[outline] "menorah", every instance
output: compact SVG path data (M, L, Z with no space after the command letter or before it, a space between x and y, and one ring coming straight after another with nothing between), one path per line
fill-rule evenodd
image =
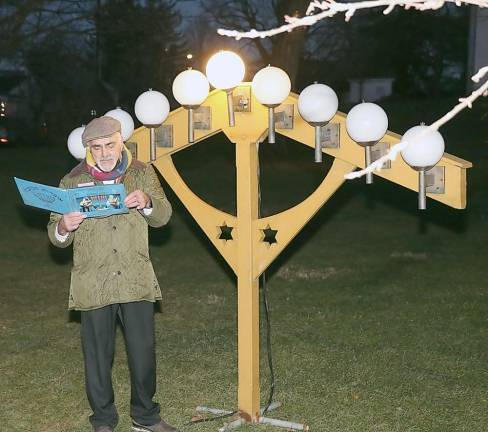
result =
M234 89L235 126L228 126L228 95L222 90L213 90L202 106L193 112L194 140L189 140L188 115L184 108L174 109L156 133L156 154L151 155L150 134L146 127L137 128L127 146L137 153L137 159L153 164L236 275L238 295L238 416L228 425L229 429L245 423L268 423L290 429L308 430L304 425L263 417L260 406L259 335L259 277L345 181L344 176L354 170L365 166L364 150L353 141L346 132L346 115L338 112L327 125L321 126L319 138L322 152L333 158L332 165L319 186L303 201L280 213L265 217L259 216L259 145L276 145L263 142L268 134L268 109L257 101L250 90L250 83L244 83ZM233 215L215 208L196 195L182 179L172 160L172 155L194 145L204 145L204 140L222 131L236 148L237 214ZM455 156L445 153L439 163L425 175L427 197L457 209L466 207L466 171L473 164ZM316 147L317 131L301 118L298 112L298 95L292 93L274 111L277 133L312 148ZM375 175L414 191L419 191L418 174L399 157ZM372 159L377 159L401 139L401 135L388 131L381 141L372 147ZM225 410L209 410L210 412L225 413Z

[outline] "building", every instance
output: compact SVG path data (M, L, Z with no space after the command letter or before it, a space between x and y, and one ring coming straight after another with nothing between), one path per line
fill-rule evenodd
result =
M349 79L349 90L347 98L350 103L358 103L363 101L368 102L372 102L377 101L389 96L393 93L393 86L394 78L369 78L365 79Z
M470 79L482 66L488 66L488 9L471 6L469 43L468 66L468 82L467 84L468 90L472 90L475 85Z

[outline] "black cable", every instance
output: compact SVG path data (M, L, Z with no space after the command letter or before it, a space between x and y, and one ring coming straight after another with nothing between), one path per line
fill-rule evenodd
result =
M267 285L265 272L263 272L260 278L260 287L262 288L263 296L263 300L266 322L266 334L267 356L270 375L270 386L268 400L266 405L263 410L263 416L268 410L273 401L275 386L275 380L272 354L271 331L271 313L269 303L269 293ZM258 157L257 168L258 202L258 218L261 218L261 175L259 159Z
M208 422L217 420L229 417L235 415L239 411L233 411L231 412L211 417L200 418L196 420L186 423L181 427L191 426L198 423Z
M270 386L268 399L267 403L262 412L263 416L268 411L273 401L275 386L275 380L272 354L271 331L271 314L268 288L266 282L265 272L263 272L260 278L260 289L262 289L263 295L263 303L265 312L266 324L266 335L267 357L270 374ZM182 426L184 427L200 423L213 421L235 415L239 411L234 411L232 412L215 416L198 419L194 421L190 421ZM257 175L258 177L257 181L258 187L258 218L261 218L261 192L260 179L261 175L260 170L259 157L258 159Z
M275 386L275 382L273 362L272 354L271 333L271 325L269 301L269 296L268 288L266 284L266 279L264 271L261 277L263 293L263 302L265 307L266 327L267 351L268 366L270 373L270 387L268 401L266 405L263 410L263 416L268 410L273 401Z

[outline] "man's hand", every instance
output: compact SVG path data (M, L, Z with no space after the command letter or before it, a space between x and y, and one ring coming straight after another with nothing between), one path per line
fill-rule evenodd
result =
M146 208L151 208L151 199L147 194L140 190L135 190L127 195L123 203L129 208L135 208L139 210Z
M86 217L80 212L71 212L63 215L61 219L58 224L58 233L63 236L77 229Z

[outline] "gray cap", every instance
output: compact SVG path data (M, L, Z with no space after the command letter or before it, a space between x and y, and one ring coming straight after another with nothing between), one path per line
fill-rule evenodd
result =
M121 133L121 123L117 120L111 117L107 116L101 116L103 117L96 118L89 122L82 134L82 144L86 147L90 141L100 138L108 137L112 135L117 132Z

